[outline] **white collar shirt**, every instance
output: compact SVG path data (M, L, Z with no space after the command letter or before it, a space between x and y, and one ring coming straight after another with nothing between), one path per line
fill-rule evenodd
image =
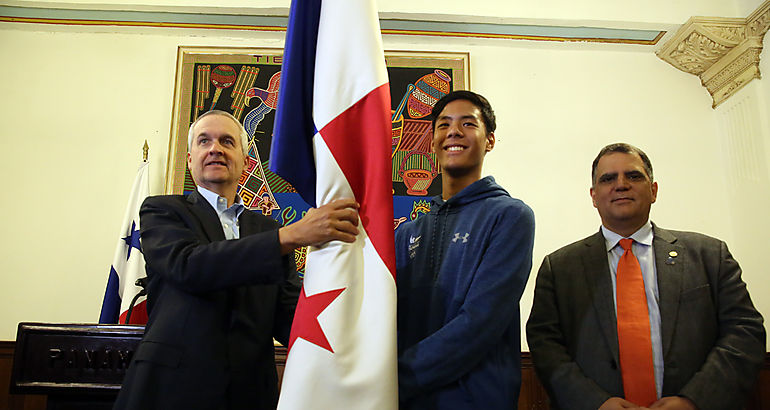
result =
M245 209L241 197L236 194L235 201L230 207L227 207L227 199L205 188L198 186L196 190L203 196L216 212L220 220L226 239L237 239L240 237L239 232L239 223L238 218Z

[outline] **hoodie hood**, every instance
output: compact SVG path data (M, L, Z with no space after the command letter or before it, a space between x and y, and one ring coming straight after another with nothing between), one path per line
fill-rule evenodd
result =
M453 207L458 207L473 202L491 197L502 196L510 196L506 190L496 183L495 179L491 176L487 176L469 185L452 197L445 201L439 194L431 199L432 204L431 208L441 208L446 205Z

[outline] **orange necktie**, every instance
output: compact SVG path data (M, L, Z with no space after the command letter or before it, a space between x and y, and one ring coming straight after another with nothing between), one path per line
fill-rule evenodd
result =
M640 266L638 261L631 249L633 239L620 239L620 245L624 250L617 267L617 288L616 292L617 310L617 322L620 364L626 401L627 400L641 406L649 406L657 400L652 352L651 334L646 294Z

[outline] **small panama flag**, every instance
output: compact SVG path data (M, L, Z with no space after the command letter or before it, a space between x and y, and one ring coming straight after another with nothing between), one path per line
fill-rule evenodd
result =
M355 198L359 205L359 235L354 243L331 242L321 247L311 247L308 251L304 281L293 323L286 366L278 406L279 410L319 409L394 410L398 407L396 334L396 296L391 163L391 127L390 94L376 4L370 0L294 0L291 5L285 45L277 111L270 157L270 169L290 182L308 204L320 206L340 198Z
M126 209L109 276L100 316L99 323L126 323L127 310L134 297L143 289L135 284L136 280L145 277L145 261L141 248L139 218L139 210L143 201L149 194L149 163L143 162L140 166L132 188ZM142 296L136 299L130 318L130 324L147 324L146 296Z

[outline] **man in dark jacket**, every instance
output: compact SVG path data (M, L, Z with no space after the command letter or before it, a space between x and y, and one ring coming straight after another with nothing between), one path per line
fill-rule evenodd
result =
M442 194L432 199L430 212L414 221L400 225L396 233L397 280L398 290L398 361L400 408L405 409L516 409L521 382L519 301L531 269L534 232L534 217L530 208L520 200L513 198L490 177L481 178L483 160L495 143L495 116L485 97L468 91L454 91L438 101L433 110L433 149L442 168Z
M532 309L527 326L527 337L537 373L548 392L553 409L576 410L643 408L667 410L719 410L740 409L756 378L765 355L765 333L762 317L753 305L741 276L741 269L722 241L697 233L663 229L650 221L649 214L658 192L650 160L643 151L624 142L603 147L593 162L591 196L602 223L599 232L547 255L538 272Z
M168 195L147 198L140 211L142 246L146 261L148 278L148 321L144 337L134 355L116 404L115 409L151 410L156 409L274 409L277 402L277 377L274 360L273 337L286 345L299 292L300 282L294 267L293 250L300 246L322 244L331 240L353 242L357 233L357 205L354 200L339 200L308 212L304 219L282 228L272 219L245 209L237 192L238 181L247 163L247 134L238 120L224 111L210 111L198 118L191 126L188 141L188 166L198 189L189 195Z

